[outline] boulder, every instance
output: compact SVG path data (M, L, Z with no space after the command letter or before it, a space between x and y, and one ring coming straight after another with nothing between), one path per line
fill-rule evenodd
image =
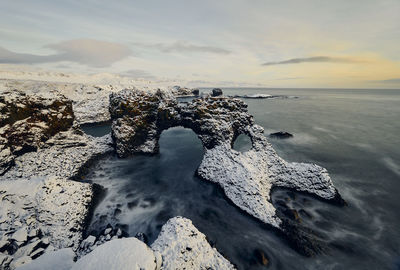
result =
M200 94L200 90L198 89L192 89L192 94L196 96L199 96Z
M280 132L270 133L269 136L271 138L282 139L286 139L294 137L293 136L292 134L285 131L278 131Z
M46 248L50 245L58 249L61 248L72 247L76 249L81 241L84 228L89 216L95 194L93 185L52 177L47 178L26 180L8 180L0 181L0 200L2 203L0 214L0 241L2 244L2 251L11 256L14 266L21 265L27 262L27 257L34 259L38 257L45 252ZM28 237L33 230L41 232L32 238ZM16 232L10 236L4 234L10 231Z
M135 238L124 238L122 239L118 239L112 240L98 247L88 254L79 259L72 267L71 270L101 270L116 269L120 270L137 269L149 269L154 270L158 269L156 257L154 253L146 244Z
M213 90L212 88L212 93L210 94L214 97L220 96L224 94L223 93L222 89L218 88L214 88Z
M192 223L191 220L180 217L171 218L166 224L164 224L158 237L151 247L155 251L159 252L162 257L162 269L235 269L235 267L207 242L205 235L199 231Z

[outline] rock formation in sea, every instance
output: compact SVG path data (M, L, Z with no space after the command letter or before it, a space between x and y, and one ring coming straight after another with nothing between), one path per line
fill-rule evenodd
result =
M280 132L270 133L269 136L270 138L285 139L292 138L293 136L294 135L290 133L285 131L278 131Z
M263 128L255 124L252 116L248 113L246 104L241 100L222 96L222 90L216 97L206 96L184 103L178 103L176 96L198 95L196 89L180 88L149 91L143 91L133 88L116 92L115 88L75 85L64 85L62 90L52 89L53 85L30 83L27 91L0 91L0 265L2 269L12 269L30 262L35 263L44 253L57 252L54 258L62 258L70 266L75 256L83 262L105 251L120 251L113 246L123 235L119 229L107 228L101 236L84 236L92 209L101 190L99 185L74 181L83 179L91 164L104 155L115 152L120 158L139 153L152 154L159 152L159 139L162 131L171 127L180 126L192 129L199 137L205 149L203 160L196 173L202 178L217 184L223 189L228 199L245 212L284 233L297 249L309 255L319 250L310 233L278 213L271 201L271 190L275 187L284 187L311 194L336 203L343 203L326 170L314 164L288 163L278 156L263 134ZM204 236L185 218L174 218L165 224L159 237L152 246L152 250L137 239L131 240L129 244L146 249L156 266L161 266L157 256L162 258L163 270L183 265L188 268L199 265L221 269L233 269L232 265L208 244ZM112 120L112 134L97 138L87 135L80 129L80 124L105 121ZM243 153L233 150L232 145L240 134L250 136L253 148ZM49 256L44 255L41 264L51 261ZM91 252L103 246L96 254Z
M124 237L120 229L107 228L99 237L90 236L83 239L97 197L101 192L101 187L95 184L78 182L72 180L81 180L90 166L96 159L113 151L111 135L95 138L85 134L80 128L74 114L75 110L79 110L79 102L75 103L56 92L24 93L17 91L9 92L0 92L2 124L1 142L2 169L0 177L0 269L13 269L20 267L24 269L69 269L73 266L79 269L80 264L74 264L74 257L83 258L90 256L96 260L100 259L96 254L91 252L106 243ZM141 261L140 246L145 247L153 253L144 243L136 239L130 239L139 253L126 257L119 257L121 264L129 266L132 260ZM118 249L104 247L111 257L120 252L125 252L117 241ZM173 265L180 264L172 258L165 261ZM213 256L217 256L218 261L221 256L214 250ZM184 229L179 234L189 234ZM186 228L196 230L192 225ZM11 160L8 165L3 160ZM84 116L80 119L90 119ZM175 243L169 242L171 247ZM202 238L198 241L206 241Z
M205 149L205 154L197 172L200 177L207 180L218 184L223 189L226 196L241 209L259 220L276 228L296 242L306 241L301 236L308 236L299 232L298 239L293 239L296 235L292 231L302 227L288 225L290 222L279 215L271 201L271 190L276 187L289 188L301 192L305 192L335 203L344 203L334 186L326 169L314 164L300 163L289 163L279 157L264 135L262 127L255 124L252 116L248 113L246 104L238 99L222 97L207 97L195 99L184 104L178 103L173 95L169 95L162 91L152 94L140 91L124 90L110 95L110 112L112 120L112 135L117 153L121 158L137 153L153 154L159 151L158 141L163 130L176 126L181 126L192 129L198 136L202 142ZM252 147L249 151L241 153L231 148L234 142L241 133L249 136L252 142ZM313 242L308 245L302 252L306 254L313 253Z
M214 88L213 90L212 88L211 96L215 97L220 96L224 95L223 94L223 93L222 89L218 88Z
M188 218L176 217L169 220L164 224L158 237L151 247L156 252L161 253L163 264L162 262L163 269L235 269L233 265L219 253L216 249L211 247L207 241L205 235L196 228Z
M199 89L192 89L184 87L178 86L173 86L170 90L173 95L177 97L186 97L199 96L200 92Z

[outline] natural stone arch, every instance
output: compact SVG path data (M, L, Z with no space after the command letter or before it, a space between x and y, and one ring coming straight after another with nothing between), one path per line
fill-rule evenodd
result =
M298 241L295 245L301 245L306 242L304 233L292 233L299 225L292 225L278 216L271 199L271 190L275 187L282 187L308 193L329 201L340 204L344 202L334 186L326 169L314 164L298 163L290 163L280 158L267 140L263 133L264 129L260 126L254 124L253 118L247 111L247 105L239 99L220 97L211 97L199 98L187 103L183 106L178 103L175 97L159 90L155 93L148 93L140 91L125 90L110 95L110 111L113 122L112 129L112 136L114 140L116 151L121 158L136 153L145 153L150 154L157 153L159 148L158 143L161 132L169 127L180 126L192 129L198 136L202 142L205 149L205 154L197 172L201 178L218 184L223 189L226 196L237 206L257 219L274 227L285 233L292 241ZM233 141L241 134L247 134L251 139L252 147L248 152L241 153L232 149ZM319 247L311 247L307 254L313 253Z
M110 113L113 121L112 126L112 136L114 140L117 154L121 157L125 157L135 153L141 153L152 154L157 153L159 148L158 141L162 131L169 128L179 126L192 129L199 137L206 149L211 149L217 145L227 142L233 143L234 139L241 133L251 134L247 132L247 127L253 124L253 119L247 112L247 105L238 99L228 99L223 97L194 99L193 101L183 106L178 103L175 97L161 91L155 93L151 93L139 91L124 90L110 95Z

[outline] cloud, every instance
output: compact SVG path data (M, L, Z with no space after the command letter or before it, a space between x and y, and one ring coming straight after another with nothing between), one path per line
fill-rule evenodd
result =
M297 80L307 78L305 77L285 77L281 78L277 78L274 80Z
M268 62L261 64L265 66L280 65L289 64L310 63L356 63L365 62L365 61L358 59L347 57L340 57L320 56L313 56L315 57L299 58L294 58L282 61L276 62Z
M183 41L177 41L173 43L162 43L150 44L138 43L134 43L135 46L138 46L146 48L153 48L166 53L176 52L181 53L206 53L219 54L226 55L231 53L231 51L222 48L211 46L202 45L198 45Z
M131 55L131 50L127 47L121 44L103 41L88 39L78 39L74 40L71 40L45 46L46 48L50 48L56 51L56 54L46 55L39 55L19 53L13 52L4 48L0 47L0 63L23 64L29 64L46 63L68 61L94 67L106 67Z
M372 82L384 83L391 84L400 84L400 78L394 78L392 79L378 80Z

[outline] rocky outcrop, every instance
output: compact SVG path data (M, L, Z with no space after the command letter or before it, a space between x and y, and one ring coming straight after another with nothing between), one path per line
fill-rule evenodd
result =
M290 133L285 131L278 131L280 132L270 133L269 136L271 138L282 139L286 139L294 137L292 136L294 135Z
M1 177L0 175L0 180L15 179L28 179L41 176L44 177L51 175L67 179L71 178L76 179L80 179L89 165L99 157L109 152L113 151L111 137L107 135L103 137L93 137L85 135L80 129L73 128L67 131L59 133L47 141L35 152L31 152L15 158L15 165Z
M59 132L67 130L72 126L74 120L74 116L72 108L72 102L61 95L50 95L46 96L34 95L26 95L25 93L14 90L15 91L5 91L0 94L0 157L2 157L0 163L0 175L9 169L13 163L14 158L28 152L34 151L39 147L47 140Z
M223 93L222 89L218 88L214 88L213 90L212 88L211 96L215 97L220 96L224 95L223 94Z
M200 92L199 89L192 89L184 87L176 86L173 87L169 89L174 96L179 97L197 96L201 93Z
M210 149L219 144L226 141L233 142L236 137L245 130L246 126L253 124L253 119L247 112L247 105L237 99L228 99L221 97L216 98L210 97L195 99L191 102L180 105L173 96L161 91L159 91L154 94L138 91L124 90L110 95L110 110L112 121L112 136L114 140L116 151L120 157L125 157L135 153L145 153L152 154L157 153L159 148L158 141L162 131L171 127L178 126L182 126L194 130L201 140L204 146Z
M0 265L2 269L13 269L40 256L46 251L67 247L71 247L76 250L80 243L88 220L95 196L99 188L95 185L76 182L68 179L80 179L90 164L100 156L112 151L111 136L96 138L85 135L78 127L73 127L65 131L58 132L53 136L37 145L36 151L23 154L14 158L14 165L5 172L0 178L0 198L1 202L0 213L0 243L4 244L0 251Z
M207 97L195 99L183 105L179 104L173 96L166 95L160 91L155 94L127 90L110 95L110 112L113 120L112 133L117 153L121 158L136 153L156 153L158 149L158 142L161 132L169 127L180 126L192 129L200 138L205 149L205 153L201 164L197 171L199 176L222 187L227 197L241 209L265 223L269 224L292 237L293 233L287 229L293 230L293 226L285 226L284 217L279 216L271 200L271 192L274 187L282 187L312 194L318 197L337 203L343 203L326 170L318 165L301 163L289 163L280 158L267 140L263 133L263 128L255 124L252 116L248 113L246 104L238 99L219 97ZM246 134L251 138L252 148L248 151L241 153L232 149L233 143L239 134Z
M319 243L307 238L313 238L312 232L303 231L300 224L295 224L277 213L276 209L271 200L271 190L276 187L282 187L308 193L337 204L343 204L343 201L333 184L326 169L314 164L298 163L289 163L280 158L267 140L263 134L263 128L257 125L248 126L247 133L252 141L252 147L249 151L241 153L232 149L229 142L222 144L211 149L206 149L202 162L197 173L203 178L220 185L229 199L246 212L264 222L277 228L288 236L298 250L306 255L312 255L320 251Z
M80 245L77 251L76 252L79 258L89 253L95 249L96 247L101 245L108 241L124 237L120 228L116 229L110 228L112 227L107 227L102 233L102 234L97 237L90 235L80 243Z
M0 199L1 203L0 214L0 236L1 240L0 257L6 258L1 265L2 269L13 269L38 257L48 250L70 247L76 249L82 238L82 233L92 204L95 191L93 185L52 177L15 181L11 180L0 181Z
M81 242L81 247L78 251L80 257L75 264L71 261L75 256L71 249L62 249L58 251L48 253L36 260L27 262L22 269L65 269L89 269L155 269L168 269L234 269L236 268L214 248L208 243L204 234L197 230L189 219L180 217L176 217L171 219L163 226L157 239L150 248L146 244L134 237L128 238L116 239L117 235L103 242L99 243L93 235ZM111 227L104 232L107 236L111 231ZM89 251L86 253L82 253L82 248Z
M165 224L164 224L158 237L152 245L153 250L161 254L162 258L162 268L167 270L171 269L234 269L236 268L214 248L208 243L204 234L197 230L190 220L182 217L176 217L171 219Z

